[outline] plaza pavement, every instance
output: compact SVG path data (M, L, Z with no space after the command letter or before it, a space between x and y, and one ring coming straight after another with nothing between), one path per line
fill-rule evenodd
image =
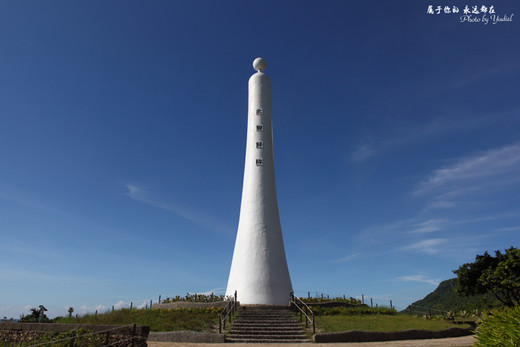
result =
M350 347L420 347L470 347L477 341L474 336L465 336L464 337L437 339L415 340L390 341L384 342L347 343L311 343L301 344L297 343L281 344L254 344L232 343L220 343L210 344L196 343L174 342L148 342L148 347L233 347L257 347L266 345L269 347Z

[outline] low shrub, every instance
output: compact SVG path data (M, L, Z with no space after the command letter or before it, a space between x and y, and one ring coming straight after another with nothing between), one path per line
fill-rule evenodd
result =
M498 346L502 347L511 346L520 346L520 305L513 308L507 308L500 310L495 310L483 315L482 322L477 329L476 336L478 341L477 346Z

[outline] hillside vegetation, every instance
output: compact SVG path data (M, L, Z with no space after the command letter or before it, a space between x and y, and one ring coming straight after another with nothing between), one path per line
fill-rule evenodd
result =
M491 294L477 295L469 297L465 297L459 296L456 292L455 287L457 278L453 278L442 282L439 285L434 291L422 299L415 302L411 305L413 313L420 312L425 312L420 307L437 309L436 310L456 312L463 311L472 311L477 309L481 310L496 307L500 307L501 303Z

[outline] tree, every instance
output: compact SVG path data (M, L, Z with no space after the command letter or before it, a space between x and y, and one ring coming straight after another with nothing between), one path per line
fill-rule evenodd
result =
M491 293L501 302L505 305L511 307L520 304L520 250L511 246L510 248L505 250L505 254L498 251L495 252L495 257L493 257L486 252L482 255L476 255L475 262L462 264L458 269L453 271L457 276L457 283L456 290L459 295L466 296L471 296L479 294Z
M22 315L19 321L20 322L37 322L48 323L52 321L47 317L42 309L34 308L30 308L31 313L30 315L24 316Z

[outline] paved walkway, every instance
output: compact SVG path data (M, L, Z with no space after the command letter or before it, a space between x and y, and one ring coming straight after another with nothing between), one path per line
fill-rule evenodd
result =
M296 343L284 344L258 344L226 343L210 344L194 343L172 342L148 342L148 347L232 347L257 347L259 346L278 347L352 347L417 347L421 346L430 347L471 347L476 341L475 336L465 336L463 337L438 339L416 340L393 341L383 342L351 343L324 343L300 344Z

